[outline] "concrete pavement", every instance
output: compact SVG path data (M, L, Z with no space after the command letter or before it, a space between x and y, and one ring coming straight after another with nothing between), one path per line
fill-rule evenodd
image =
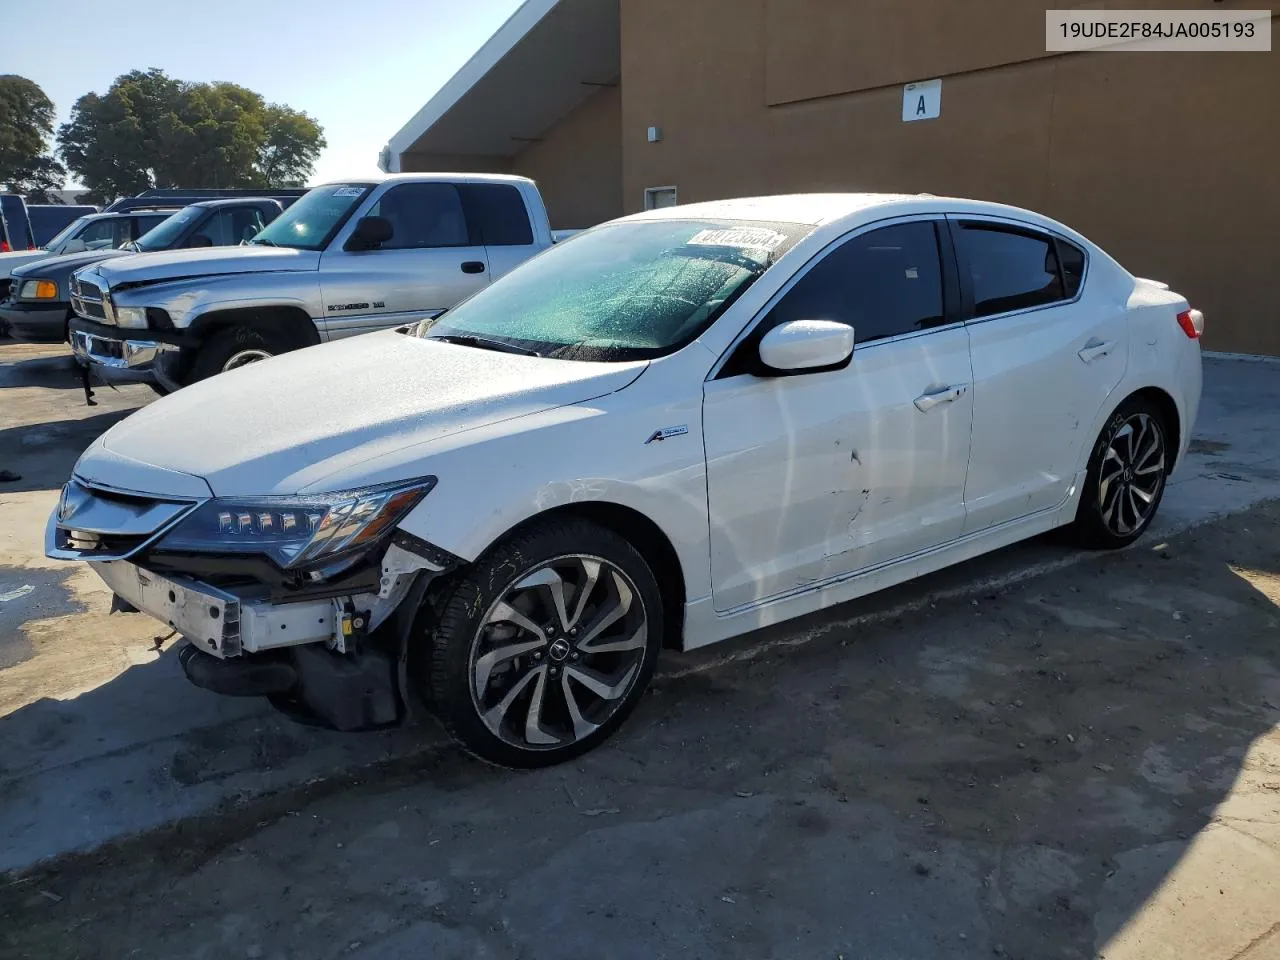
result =
M151 397L145 388L98 392L102 407L84 408L67 360L50 350L0 345L0 462L23 474L22 482L0 486L0 596L25 591L0 603L0 870L15 869L309 781L346 776L383 760L407 757L441 742L434 727L350 736L296 726L258 702L219 698L193 688L180 677L172 645L149 617L107 614L108 593L89 571L47 561L40 552L44 522L79 450L109 423ZM1143 542L1148 545L1193 525L1280 494L1280 432L1274 427L1274 411L1280 409L1280 365L1208 359L1205 395L1190 461L1172 481L1157 525ZM843 608L696 655L671 656L662 668L667 677L704 672L727 660L753 658L769 647L801 645L835 630L889 620L945 596L984 592L1092 557L1038 540Z

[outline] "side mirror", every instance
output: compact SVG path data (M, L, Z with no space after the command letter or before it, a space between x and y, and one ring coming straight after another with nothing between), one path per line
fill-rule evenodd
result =
M365 216L358 220L349 239L345 245L345 250L366 250L375 249L392 238L394 230L390 221L380 216Z
M66 242L62 249L62 254L67 254L83 252L87 250L86 242L80 238L74 238Z
M788 375L842 368L850 361L854 345L854 329L847 324L823 320L799 320L783 323L769 331L761 340L758 350L766 375Z
M186 246L192 248L202 248L214 246L212 239L206 235L198 233L191 237Z

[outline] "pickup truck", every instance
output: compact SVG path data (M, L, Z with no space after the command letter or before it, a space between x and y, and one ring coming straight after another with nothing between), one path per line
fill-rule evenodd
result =
M422 173L333 182L312 189L245 245L222 250L187 250L102 262L76 272L73 283L70 340L77 359L105 381L145 381L163 393L218 373L294 349L436 316L555 242L541 196L532 180L506 175Z
M132 240L137 239L181 207L160 208L153 207L122 213L95 213L79 216L37 249L0 252L0 302L4 301L8 293L13 270L32 262L66 254L102 249L115 249Z
M276 199L260 198L200 201L163 217L140 237L123 242L115 249L105 244L99 250L79 247L80 251L41 259L12 270L8 298L0 300L0 319L13 339L34 342L56 342L68 339L68 325L72 315L71 277L77 269L112 258L128 258L134 254L189 248L201 248L234 245L252 237L280 214L282 207Z

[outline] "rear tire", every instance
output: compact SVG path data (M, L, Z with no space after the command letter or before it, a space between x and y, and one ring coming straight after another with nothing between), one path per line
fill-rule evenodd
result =
M494 764L515 768L540 768L575 758L606 740L635 708L650 681L662 643L663 603L655 577L637 550L615 532L583 520L573 519L539 524L498 544L455 579L433 605L440 615L426 640L425 677L419 678L435 713L455 740L471 754Z
M1093 448L1075 520L1069 531L1080 545L1094 549L1117 549L1131 544L1140 537L1156 514L1164 493L1172 452L1168 447L1169 429L1158 407L1139 397L1133 397L1121 404L1105 424Z
M226 371L280 354L287 350L277 339L266 332L246 326L234 326L217 331L199 347L187 383L196 382Z

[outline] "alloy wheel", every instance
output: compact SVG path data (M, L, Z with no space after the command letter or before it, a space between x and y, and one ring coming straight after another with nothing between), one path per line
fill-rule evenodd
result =
M1136 413L1126 419L1111 436L1099 473L1098 490L1098 505L1102 523L1111 533L1121 537L1128 536L1147 522L1157 503L1166 477L1165 445L1161 425L1147 413Z
M488 729L506 743L524 750L551 750L567 747L596 731L624 704L640 673L649 637L643 599L624 571L598 556L568 555L545 561L516 579L489 609L472 643L468 664L473 704Z

